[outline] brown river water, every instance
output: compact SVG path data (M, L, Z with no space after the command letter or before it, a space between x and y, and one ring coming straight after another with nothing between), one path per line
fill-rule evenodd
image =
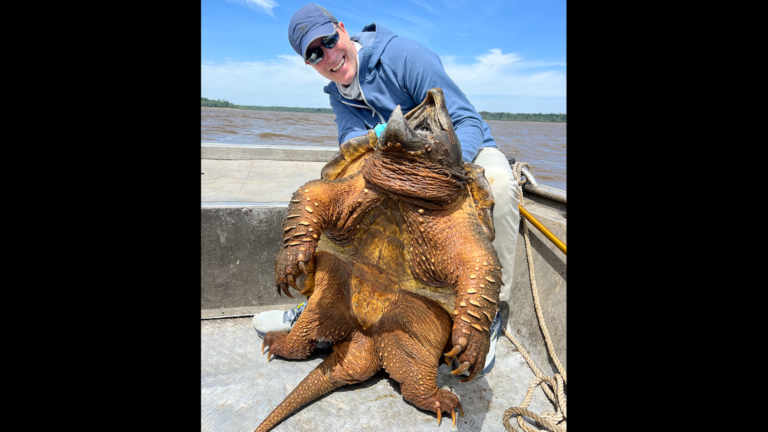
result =
M338 147L336 126L334 114L325 114L206 108L201 108L201 142L207 143L278 145L304 145ZM532 167L532 173L540 183L566 191L566 123L520 122L486 120L502 153L514 157L519 162L528 162Z

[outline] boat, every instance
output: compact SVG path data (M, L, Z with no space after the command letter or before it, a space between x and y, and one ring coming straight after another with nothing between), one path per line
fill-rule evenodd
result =
M270 359L261 353L262 341L252 326L252 315L263 311L290 309L307 299L293 290L294 299L278 295L274 282L274 261L282 242L282 225L291 195L305 182L319 178L322 167L339 151L337 146L295 146L201 143L201 431L253 431L266 417L330 352L319 348L306 360ZM364 382L339 388L300 408L271 430L279 431L505 431L504 414L511 407L520 407L536 374L522 354L526 353L543 374L551 378L567 370L567 302L567 262L565 248L550 239L567 242L567 192L537 183L531 171L524 171L530 179L523 187L522 207L544 230L528 225L528 235L540 306L557 360L548 351L535 308L522 220L516 248L513 277L502 287L500 307L504 325L516 342L503 335L497 342L493 372L463 385L446 364L438 368L437 388L449 389L459 396L464 411L453 428L449 417L438 424L436 414L416 408L401 397L399 385L382 370ZM559 411L540 386L534 389L527 409L534 413ZM535 429L545 429L527 416L522 421Z

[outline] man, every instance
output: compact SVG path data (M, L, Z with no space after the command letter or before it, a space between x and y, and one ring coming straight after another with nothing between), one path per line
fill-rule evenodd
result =
M420 104L426 97L428 90L437 87L442 89L455 132L461 144L463 160L483 167L496 201L493 217L496 236L493 245L502 264L503 279L511 286L516 242L519 224L518 192L512 171L506 158L498 149L489 127L457 86L446 73L438 56L426 47L410 39L399 37L392 32L375 24L369 24L358 34L350 37L343 23L338 21L329 11L316 4L309 4L296 11L289 24L288 37L293 48L309 66L331 81L324 89L329 96L336 119L339 144L366 133L373 128L379 136L394 108L399 104L404 115ZM270 311L254 316L254 325L262 338L267 331L289 330L304 308L304 302L288 312ZM501 331L501 318L498 312L491 329L491 346L481 376L488 373L494 365L495 342ZM500 300L509 301L509 288L500 294Z

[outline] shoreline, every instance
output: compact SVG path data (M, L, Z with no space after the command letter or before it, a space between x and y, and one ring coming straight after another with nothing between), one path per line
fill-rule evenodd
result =
M487 122L492 121L508 122L531 123L542 123L563 124L567 124L567 122L545 122L529 121L507 120L490 120L482 119ZM201 107L201 109L231 110L252 111L267 111L269 110L251 110L234 108L216 107ZM269 111L271 112L294 112L292 111ZM315 113L318 114L326 114L324 113ZM310 114L315 114L314 112ZM300 111L295 111L298 112Z
M540 123L555 124L567 124L567 122L548 122L528 121L508 120L492 120L482 119L486 122L491 121L508 122L529 123L535 123L542 124Z

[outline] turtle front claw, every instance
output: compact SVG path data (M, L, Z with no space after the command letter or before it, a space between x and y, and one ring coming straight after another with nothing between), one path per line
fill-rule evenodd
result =
M304 242L300 244L289 243L286 249L282 250L278 255L275 262L275 284L278 288L278 293L281 297L284 292L290 299L295 297L289 293L290 287L301 293L302 289L298 285L297 280L302 273L308 277L313 271L312 261L316 244L312 242Z
M457 375L460 374L464 372L470 368L471 364L469 361L466 361L462 363L460 367L450 373L453 375Z
M288 274L286 277L286 278L289 283L295 290L300 291L295 281L295 279L293 275L292 274ZM287 295L288 293L289 297L293 298L288 292L287 290L286 293Z
M281 287L284 293L290 298L294 298L290 293L285 283L281 283ZM288 275L289 283L290 281L291 285L298 290L298 287L297 289L294 280L293 282L293 277L290 275Z
M444 356L447 357L454 357L462 352L463 349L462 349L461 345L458 345L458 344L454 346L452 350L447 353L444 353Z

